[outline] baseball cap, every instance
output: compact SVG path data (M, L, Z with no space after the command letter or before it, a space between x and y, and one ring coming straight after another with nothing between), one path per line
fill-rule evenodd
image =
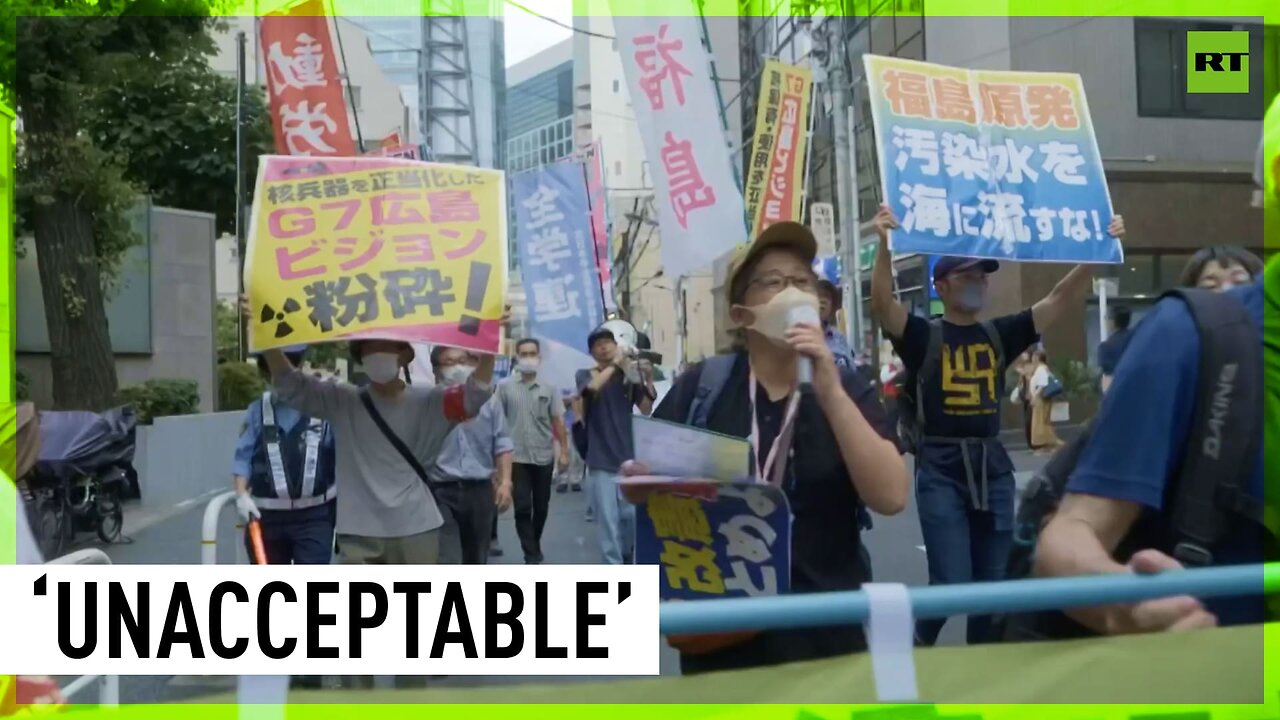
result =
M587 338L587 347L590 352L597 340L605 339L616 342L616 337L612 331L601 326L589 334Z
M786 249L798 253L806 265L812 265L817 252L817 242L809 228L797 222L785 221L769 225L752 243L739 245L731 255L728 274L728 284L731 299L739 296L741 290L740 283L746 280L740 274L742 270L752 265L755 260L765 252L772 249Z
M993 259L972 258L956 256L943 256L935 264L933 280L941 280L954 273L977 267L987 274L995 273L1000 267L999 262Z
M366 338L368 339L352 340L348 342L348 349L351 357L359 363L363 356L363 343L369 341L378 339L376 338ZM409 353L407 363L412 363L416 358L416 352L411 343L401 341L389 340L389 342L396 342L402 345L401 351Z

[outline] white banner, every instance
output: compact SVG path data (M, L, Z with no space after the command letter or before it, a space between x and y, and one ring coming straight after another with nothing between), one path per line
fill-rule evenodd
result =
M0 567L0 604L12 622L0 647L0 675L657 675L660 667L658 566L594 566L586 573L578 566L358 566L336 565L20 565Z
M722 126L716 90L711 77L708 55L702 44L698 16L629 17L618 11L613 19L619 53L653 179L659 214L664 275L673 279L711 268L712 262L748 239L743 197L734 176L732 161Z

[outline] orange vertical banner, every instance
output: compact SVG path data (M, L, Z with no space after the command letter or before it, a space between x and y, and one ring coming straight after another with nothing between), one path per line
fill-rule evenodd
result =
M264 16L261 23L260 50L267 73L267 84L277 151L281 154L308 156L354 156L358 154L351 132L343 86L340 76L328 19L321 0L308 0L289 9L287 13Z

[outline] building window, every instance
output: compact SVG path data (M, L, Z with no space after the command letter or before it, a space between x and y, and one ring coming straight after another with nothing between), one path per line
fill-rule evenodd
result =
M619 80L615 79L612 83L613 92L616 94L619 92L620 88Z
M615 177L620 177L622 173L622 165L621 161L615 161Z
M1267 105L1275 93L1275 74L1278 69L1277 28L1251 24L1135 18L1135 49L1139 116L1156 117L1246 120L1261 120ZM1186 89L1187 55L1186 32L1191 31L1225 31L1246 29L1250 34L1250 92L1246 94L1187 94Z

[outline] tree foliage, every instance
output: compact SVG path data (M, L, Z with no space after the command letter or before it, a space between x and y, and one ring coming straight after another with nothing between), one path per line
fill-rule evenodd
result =
M17 109L20 120L16 198L20 221L26 222L34 237L49 330L55 404L60 408L102 409L114 402L117 384L105 310L103 284L111 279L125 250L137 240L127 221L127 211L153 182L132 177L127 148L100 142L89 129L101 124L103 90L122 77L161 77L177 61L214 48L207 31L219 6L203 0L57 0L47 5L26 0L3 3L0 18L0 94Z
M236 148L235 143L237 82L210 69L203 49L193 45L187 53L161 69L158 75L138 71L138 66L122 65L112 69L109 81L100 89L88 129L97 146L114 148L122 160L126 178L147 192L157 205L215 213L219 233L235 233ZM252 183L257 173L257 157L273 151L272 129L265 97L260 88L248 87L245 95L246 139L245 182Z

